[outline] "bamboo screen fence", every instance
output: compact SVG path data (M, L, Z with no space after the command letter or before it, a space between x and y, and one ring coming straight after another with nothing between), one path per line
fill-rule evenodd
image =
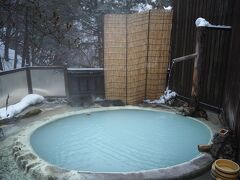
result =
M126 102L126 71L126 44L126 15L106 15L104 18L104 66L105 72L104 70L105 86L105 93L106 99L120 99Z
M172 12L161 10L153 10L151 11L137 14L121 15L105 15L104 22L104 58L105 80L105 95L108 100L119 99L123 101L127 104L135 104L141 102L145 99L156 99L164 92L165 88L169 55L172 20Z

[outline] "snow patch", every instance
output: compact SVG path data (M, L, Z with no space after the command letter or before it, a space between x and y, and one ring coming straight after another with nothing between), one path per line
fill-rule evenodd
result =
M172 6L167 6L169 7L164 7L164 10L172 10Z
M94 101L96 102L100 102L105 100L99 97L98 97L97 98L96 97Z
M133 11L140 12L138 13L150 10L153 8L152 5L148 4L149 3L143 4L145 3L140 3L138 4L131 9Z
M44 99L44 97L36 94L30 94L26 96L25 96L21 101L13 105L8 106L6 111L6 107L0 109L0 118L4 119L7 118L11 118L23 111L26 108L31 105L38 104L36 103L41 103Z
M164 95L162 95L159 99L151 101L148 99L143 101L146 103L151 104L164 104L166 103L177 95L177 93L171 90L170 90L167 88L164 93Z

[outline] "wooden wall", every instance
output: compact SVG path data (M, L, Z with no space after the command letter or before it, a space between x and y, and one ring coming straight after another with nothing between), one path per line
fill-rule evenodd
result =
M201 95L200 100L208 106L218 108L224 111L225 117L231 129L236 133L238 141L238 161L240 162L240 70L240 34L239 36L240 29L240 0L174 0L173 26L171 44L171 59L194 53L195 49L195 37L196 33L195 20L199 17L203 17L213 24L229 25L233 27L231 31L213 30L209 29L206 36L204 60L203 75L201 78ZM171 88L172 88L183 97L189 97L191 92L192 75L193 67L193 61L179 63L174 69L174 73L171 82Z
M224 100L224 109L226 117L229 123L230 128L232 128L236 133L238 140L238 160L240 163L240 69L240 54L239 50L240 50L240 13L239 8L240 10L240 1L236 0L234 5L232 29L232 36L230 46L230 51L228 61L225 91Z
M233 0L175 0L174 3L173 22L173 26L171 42L171 59L191 54L195 52L195 46L196 30L195 21L198 17L202 17L209 21L210 23L218 25L232 25L232 16ZM217 108L221 108L223 104L223 97L225 84L225 80L229 51L229 44L231 40L231 31L212 30L208 29L206 36L206 42L204 45L204 56L203 75L200 87L200 100L201 102ZM193 60L176 64L171 81L171 88L176 91L180 95L186 97L190 97L192 84Z

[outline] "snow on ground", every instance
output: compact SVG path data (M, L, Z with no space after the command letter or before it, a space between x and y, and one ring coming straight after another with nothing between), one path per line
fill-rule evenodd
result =
M26 108L31 105L38 104L36 103L41 103L44 99L44 97L36 94L30 94L26 96L21 100L21 101L13 105L8 106L6 111L6 107L0 109L0 118L4 119L7 118L11 118L23 111Z
M172 6L167 6L169 7L164 7L164 10L172 10Z
M96 97L94 101L96 102L100 102L105 100L99 97Z
M149 100L144 100L145 103L154 104L164 104L170 100L170 99L174 98L177 94L177 93L171 90L170 90L167 88L164 93L164 95L162 95L159 99L151 101Z
M5 46L3 42L0 41L0 57L2 60L3 71L6 71L14 69L14 62L15 50L11 49L9 49L9 61L5 61L4 58L4 50ZM17 64L17 68L21 68L22 57L18 55L17 57L18 61Z

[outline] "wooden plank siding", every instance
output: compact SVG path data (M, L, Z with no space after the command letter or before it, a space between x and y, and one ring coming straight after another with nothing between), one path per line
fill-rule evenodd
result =
M195 20L199 17L203 17L212 24L231 25L232 10L234 1L232 0L175 0L173 6L174 11L173 14L173 21L171 45L171 59L172 59L191 54L195 52L196 32ZM201 102L215 107L220 109L223 105L223 95L224 91L226 70L229 52L229 44L231 40L231 31L227 30L208 29L206 35L206 42L204 52L204 58L202 74L203 74L200 81L200 100ZM191 92L193 69L193 61L185 61L187 62L176 63L176 64L173 70L173 75L170 82L170 87L183 97L190 97Z
M226 79L226 81L224 99L224 109L226 117L229 123L230 128L234 130L235 131L237 136L238 142L237 146L238 146L238 156L237 158L239 163L240 161L240 69L240 53L239 49L240 45L240 37L239 33L240 31L240 13L239 8L240 10L240 1L236 0L234 6L233 16L232 31L232 40L230 46L230 51L228 61L228 69Z
M104 98L105 94L104 85L104 70L102 69L83 69L79 69L71 70L71 68L67 70L68 75L69 91L69 95L70 99L75 100L73 99L85 97L94 98L99 97Z

